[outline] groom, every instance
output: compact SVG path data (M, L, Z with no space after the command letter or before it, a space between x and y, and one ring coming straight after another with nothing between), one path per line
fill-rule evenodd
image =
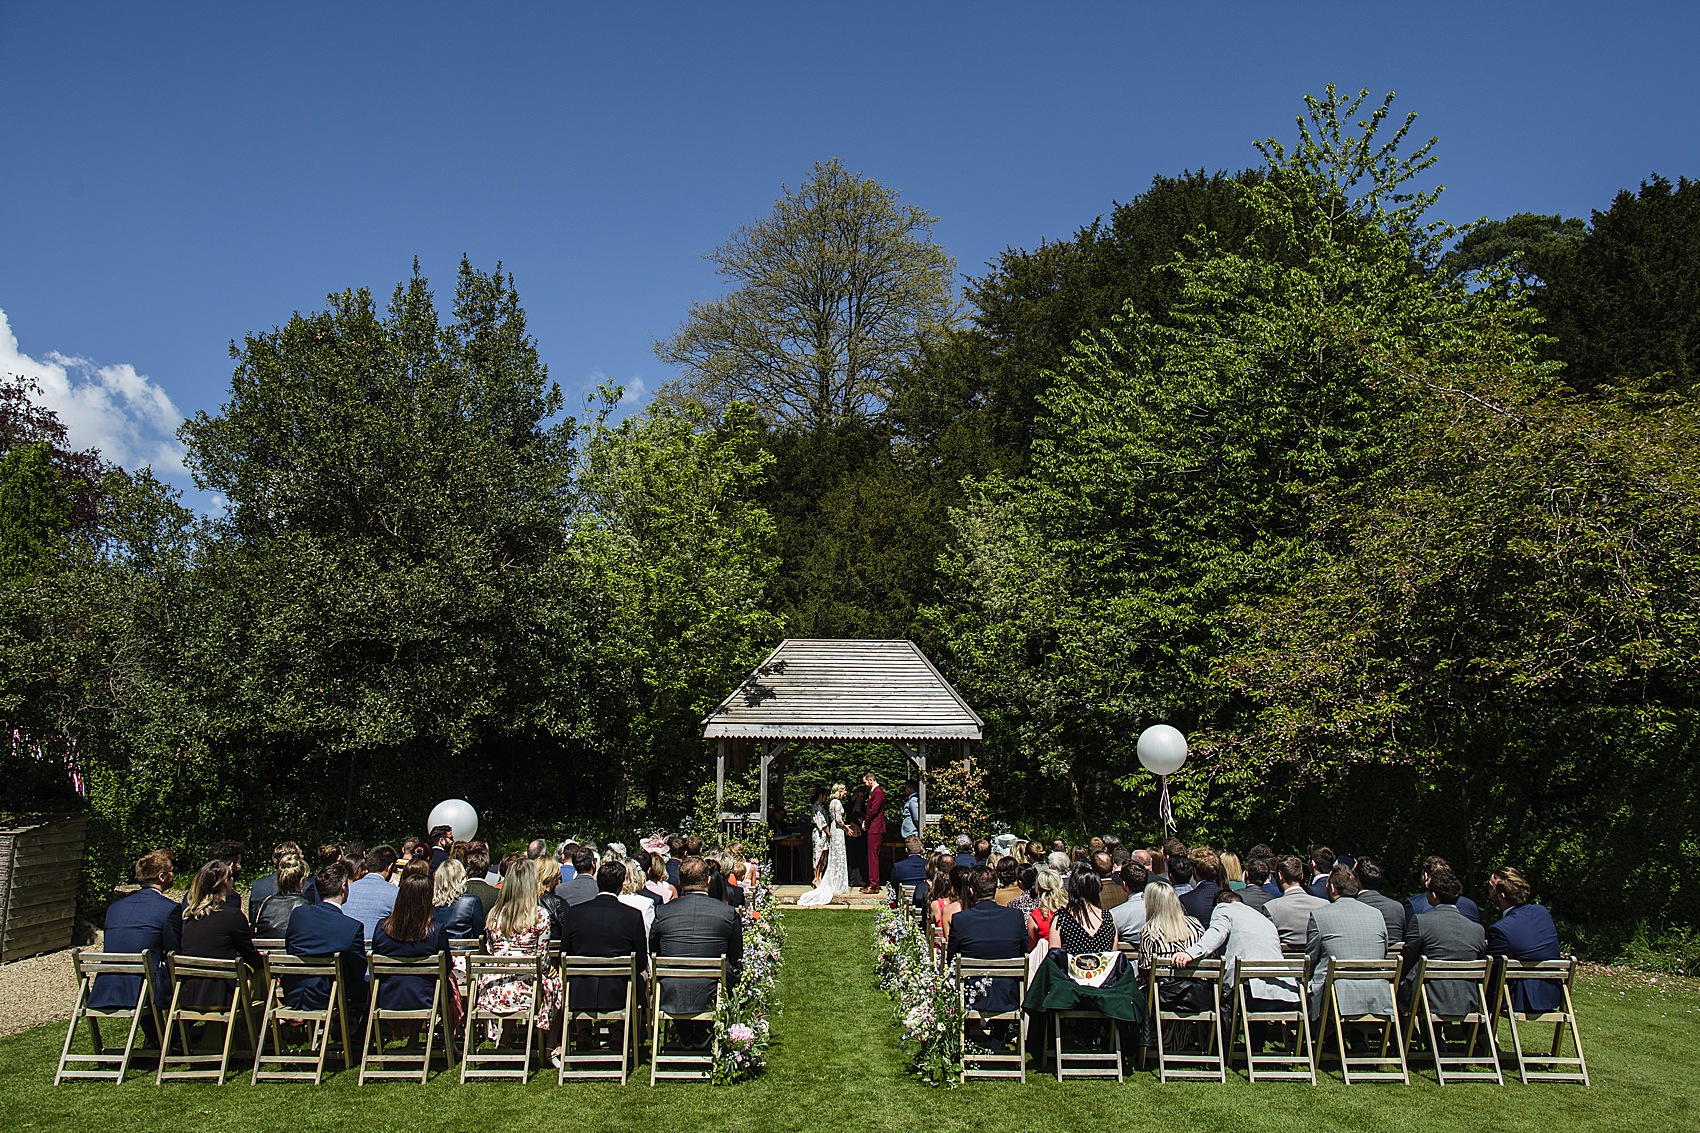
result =
M868 883L860 892L867 894L880 893L880 859L886 827L885 811L886 797L874 774L870 772L864 776L863 781L869 792L866 807L865 827L868 861L867 879Z

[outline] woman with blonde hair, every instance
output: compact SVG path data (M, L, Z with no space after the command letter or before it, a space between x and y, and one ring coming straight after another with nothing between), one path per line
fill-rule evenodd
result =
M539 903L549 915L551 928L551 939L558 941L564 939L571 906L554 891L562 876L561 864L552 857L544 855L535 860L538 877Z
M848 793L843 783L834 783L825 810L825 865L815 887L798 897L798 905L803 907L828 905L837 895L849 891L848 866L845 823L846 819L845 800ZM817 833L822 816L817 814Z
M549 912L539 903L539 874L536 868L510 868L486 921L486 941L490 955L534 958L547 954L550 936ZM504 1016L531 1011L535 994L543 996L537 1013L539 1029L547 1031L562 1007L563 991L559 975L536 977L483 977L477 995L478 1008ZM500 1041L501 1020L491 1020L488 1033L491 1041Z
M262 965L261 955L253 945L250 925L239 901L232 901L232 869L228 862L215 859L202 866L191 883L183 907L172 915L181 919L181 941L177 953L186 958L241 960L257 971ZM223 1008L231 1004L233 982L216 978L183 980L178 1000L183 1006Z
M474 895L466 893L466 871L462 861L450 858L439 865L432 875L433 887L433 920L443 940L479 938L484 933L485 916L482 903Z
M1142 971L1148 971L1156 960L1170 960L1178 953L1189 950L1204 934L1204 927L1198 920L1186 914L1172 885L1165 881L1151 880L1145 888L1146 922L1140 933L1139 966Z
M645 875L637 861L629 859L623 862L625 873L618 899L622 903L638 910L643 917L644 927L644 936L647 940L654 923L657 901L643 894L645 887Z
M1235 892L1246 888L1243 865L1237 854L1224 851L1219 856L1224 885Z
M301 891L307 874L305 859L299 854L286 851L276 860L276 889L263 899L253 915L253 936L262 939L282 939L286 934L289 918L294 909L307 903Z
M1047 866L1038 870L1033 889L1038 902L1027 918L1028 950L1036 946L1039 940L1049 938L1051 925L1056 913L1067 905L1067 896L1061 873Z

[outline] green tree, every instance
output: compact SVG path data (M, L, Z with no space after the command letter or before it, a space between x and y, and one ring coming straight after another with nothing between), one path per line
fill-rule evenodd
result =
M736 288L720 299L693 304L687 320L673 335L654 344L657 357L686 371L678 393L718 411L736 399L750 404L768 421L798 427L827 426L880 413L897 370L915 360L923 343L953 322L953 260L931 240L932 217L919 207L900 204L898 192L846 169L837 158L815 165L812 175L795 191L786 190L768 217L743 227L708 257Z
M25 580L49 566L62 555L70 528L72 502L61 472L53 466L50 447L43 442L16 447L0 456L0 584L15 580Z
M530 731L555 654L536 632L541 581L562 548L571 508L571 421L555 422L563 400L538 359L512 279L461 262L450 322L441 325L428 283L415 271L381 315L365 290L331 296L327 308L231 346L236 365L230 401L219 415L198 414L182 431L198 486L221 493L231 504L204 569L216 599L202 630L215 744L233 761L247 760L255 782L311 784L296 795L310 811L267 815L301 833L354 821L380 826L417 823L429 803L476 780L491 780L483 797L532 805L549 783L482 774L487 759Z
M1475 277L1490 269L1498 269L1502 277L1507 274L1525 289L1540 287L1557 276L1573 258L1586 235L1586 223L1576 218L1520 213L1501 221L1483 221L1467 227L1453 250L1442 259L1442 268L1454 276Z
M1594 212L1588 231L1533 297L1556 341L1554 356L1566 362L1567 381L1583 392L1600 385L1647 384L1650 388L1692 392L1700 375L1700 284L1693 266L1700 261L1700 182L1654 176L1635 192L1621 191L1606 212Z
M1474 366L1532 364L1516 306L1437 277L1432 271L1450 232L1423 220L1436 194L1411 188L1433 162L1427 145L1405 152L1411 118L1383 133L1392 97L1371 111L1330 89L1322 99L1309 99L1295 148L1264 142L1268 170L1239 191L1259 226L1254 238L1237 244L1202 237L1174 267L1181 286L1163 321L1130 305L1108 327L1083 335L1052 380L1028 476L986 480L955 523L962 542L942 563L956 597L933 614L957 672L1015 722L1021 748L992 756L1066 779L1078 822L1116 797L1115 786L1141 788L1132 742L1143 725L1166 719L1195 735L1195 756L1187 774L1211 789L1186 792L1183 805L1201 808L1237 773L1229 754L1239 706L1216 672L1243 636L1230 614L1275 593L1313 556L1328 553L1322 525L1329 501L1349 497L1384 473L1404 421L1424 388Z

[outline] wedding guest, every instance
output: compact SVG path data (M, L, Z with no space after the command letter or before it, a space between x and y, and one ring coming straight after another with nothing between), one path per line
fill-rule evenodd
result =
M1099 905L1100 890L1097 873L1090 869L1078 869L1070 876L1067 903L1051 920L1047 939L1052 950L1068 954L1110 951L1116 947L1116 935L1113 920Z
M1129 893L1114 877L1114 861L1108 850L1100 850L1093 853L1090 859L1093 871L1098 875L1100 896L1099 901L1100 907L1109 913L1128 899Z
M1000 905L994 900L997 884L992 870L977 866L965 879L973 900L972 904L958 912L952 922L947 958L961 956L976 959L1012 959L1024 956L1027 948L1022 915L1016 911ZM996 978L973 1002L982 1012L1002 1012L1015 1010L1019 1006L1020 980Z
M374 867L383 868L388 864L393 864L393 856L387 863L384 855L375 850L364 857L351 857L347 859L350 878L343 906L343 913L361 922L365 940L374 939L378 921L389 914L393 908L397 891L380 872L374 871Z
M463 863L449 859L433 873L433 922L445 943L450 940L479 938L483 935L486 919L482 904L477 898L465 892L465 872Z
M651 854L644 889L655 897L658 903L664 904L677 897L677 892L668 875L669 861L659 855Z
M135 954L147 950L154 965L153 1000L164 1011L170 1005L171 985L166 960L167 953L180 949L182 921L178 904L165 895L175 880L170 852L162 849L145 854L134 863L134 877L140 889L111 903L105 916L103 947L105 952ZM88 1006L100 1009L133 1009L141 990L141 976L108 974L95 979ZM151 1042L159 1039L150 1016L143 1015Z
M242 870L242 859L245 847L244 843L237 840L225 839L214 842L208 853L209 860L222 860L229 866L230 884L226 900L240 909L243 904L241 895L237 887L237 880Z
M672 835L668 841L668 858L666 865L668 876L668 881L676 895L680 891L679 868L686 855L686 843L684 837L677 835ZM816 788L817 793L825 790L822 788ZM824 794L820 797L824 801Z
M1147 883L1144 892L1146 920L1140 934L1138 963L1142 972L1148 973L1156 961L1171 960L1179 954L1191 950L1205 933L1201 923L1186 913L1173 887L1165 881L1153 880Z
M991 852L991 843L989 839L983 836L974 841L973 850L974 865L987 865Z
M1242 864L1239 856L1231 852L1224 852L1219 855L1224 886L1236 892L1243 890L1247 885Z
M550 923L548 912L538 903L538 871L528 866L512 870L503 884L485 925L488 950L492 956L536 957L548 954ZM548 1031L562 1004L562 986L559 974L536 977L482 976L477 993L477 1008L503 1016L530 1015L535 1003L537 1030ZM500 1042L503 1019L490 1020L488 1038Z
M1331 872L1336 862L1336 855L1328 846L1311 846L1308 859L1313 875L1306 887L1307 891L1319 898L1328 898L1327 889Z
M1494 870L1489 879L1489 895L1500 909L1501 917L1486 932L1487 953L1497 958L1523 961L1543 961L1561 958L1561 947L1556 927L1548 909L1531 901L1531 887L1518 870L1508 865ZM1562 1006L1562 985L1556 981L1526 980L1511 982L1511 1002L1514 1010L1527 1013L1557 1012Z
M1232 890L1218 890L1208 928L1193 945L1174 955L1175 966L1185 968L1196 959L1220 953L1224 960L1220 999L1228 1011L1235 995L1239 960L1283 960L1278 931L1268 919L1244 904L1240 894ZM1300 997L1296 981L1250 978L1247 989L1251 1012L1275 1012L1291 1010Z
M1324 1009L1324 989L1334 960L1385 959L1387 952L1386 922L1376 909L1353 900L1360 888L1355 872L1343 865L1335 865L1328 876L1329 904L1312 913L1307 932L1306 953L1312 965L1309 1008L1313 1020L1321 1019ZM1341 1012L1347 1015L1392 1011L1394 1006L1389 984L1371 981L1351 981L1335 986Z
M1061 872L1050 866L1037 871L1035 882L1035 907L1028 915L1029 948L1035 947L1040 939L1049 940L1054 919L1058 912L1066 906L1068 899Z
M1305 889L1304 882L1308 865L1295 855L1288 855L1278 860L1277 866L1282 895L1264 905L1262 912L1274 922L1280 934L1283 949L1289 953L1305 949L1311 918L1316 911L1327 906L1329 901L1314 896Z
M967 868L971 868L976 864L972 839L965 833L957 835L956 841L955 864Z
M735 911L707 896L707 865L699 858L690 858L680 864L681 892L679 898L657 909L649 944L651 957L727 957L730 979L735 986L741 972L743 953L742 921ZM660 1010L685 1015L710 1009L714 1001L713 981L696 979L663 980L657 996Z
M1110 912L1120 941L1137 947L1147 918L1145 891L1149 878L1146 868L1131 858L1122 868L1122 875L1128 894L1127 899Z
M637 911L642 919L642 937L646 942L653 923L658 902L650 895L644 892L644 877L634 860L623 863L604 863L604 867L599 867L598 875L600 888L601 869L610 864L621 864L624 870L618 896L619 902ZM727 873L728 885L733 874Z
M562 955L605 957L635 956L640 974L649 971L648 938L645 931L645 913L654 918L658 906L652 901L633 896L639 876L619 861L602 862L595 873L598 896L575 907L566 937L562 941ZM621 1009L625 1005L627 979L588 977L572 979L565 991L567 1008L572 1011L608 1011ZM553 1056L557 1065L561 1053L558 1049Z
M486 842L476 840L467 842L464 863L466 876L465 891L479 900L487 915L494 906L498 896L498 887L489 881L490 849Z
M191 884L183 905L177 914L180 919L178 955L187 958L241 960L251 969L257 971L262 965L261 954L253 947L251 926L239 903L231 904L233 870L230 862L216 858L201 867ZM210 978L182 980L178 1003L188 1007L225 1008L231 1003L234 984L224 979Z
M1438 869L1453 869L1448 860L1438 855L1428 855L1421 860L1421 889L1406 900L1405 905L1408 918L1427 914L1432 908L1426 898L1426 890L1432 873ZM1480 923L1482 919L1480 908L1470 897L1461 895L1457 903L1458 911L1467 918Z
M907 885L915 887L914 897L919 906L924 908L926 903L925 889L927 882L927 863L920 838L914 835L905 836L904 855L893 863L890 881L894 897L901 892L900 886Z
M599 864L595 847L590 845L582 845L574 852L572 864L574 872L572 878L561 883L556 890L557 894L571 906L576 906L594 898L597 892L595 873ZM565 878L566 872L563 867L562 873Z
M571 907L554 891L560 882L561 865L551 857L535 859L534 867L538 873L539 895L539 904L548 913L550 920L550 938L557 941L565 939Z
M1401 1006L1407 1006L1413 998L1419 961L1424 958L1441 961L1473 961L1482 959L1486 953L1486 935L1481 925L1458 912L1456 902L1463 889L1453 871L1437 869L1431 875L1426 894L1432 907L1430 913L1410 920L1400 956L1404 971L1399 994ZM1476 1003L1476 987L1467 981L1425 979L1426 996L1431 1010L1438 1015L1463 1015L1479 1009Z
M391 911L375 925L371 949L373 954L399 959L418 958L435 954L446 948L446 938L442 937L435 923L433 900L433 882L428 862L414 862L405 866L398 879L395 902ZM432 980L426 977L396 976L381 980L378 993L379 1006L386 1010L425 1010L430 1008L433 996Z
M1215 894L1222 888L1219 879L1221 871L1220 859L1209 846L1193 848L1189 853L1189 861L1192 867L1194 880L1191 889L1180 898L1187 914L1202 923L1208 922L1212 915Z
M438 825L429 830L428 839L431 846L430 864L434 873L443 863L449 859L454 840L452 828L447 825Z
M315 903L320 899L316 884L317 872L334 863L340 863L343 858L343 848L341 844L333 843L325 843L316 848L314 872L303 884L303 895L307 903Z
M1195 884L1194 864L1189 856L1184 855L1167 859L1168 869L1168 880L1177 897L1182 897L1191 892Z
M1353 867L1361 887L1355 899L1377 909L1385 919L1389 941L1404 941L1407 925L1407 915L1404 904L1381 893L1385 878L1381 865L1374 859L1366 856L1357 859Z
M1003 907L1008 907L1012 901L1023 894L1024 890L1019 884L1021 867L1014 857L1004 857L999 859L994 871L996 883L995 891L992 896L996 904Z
M348 865L341 859L321 868L313 880L320 900L293 909L285 936L285 949L292 955L310 958L337 957L346 1008L350 1019L364 1019L367 1002L366 940L361 922L343 913L349 877ZM284 980L284 998L287 1005L300 1010L323 1010L330 1001L333 986L327 977L295 977Z
M1270 859L1259 857L1250 857L1244 865L1245 886L1238 891L1245 905L1261 912L1269 902L1275 899L1276 894L1271 893L1266 885L1271 871L1272 863Z
M948 917L961 907L952 878L963 868L947 855L940 854L936 860L929 891L930 914L929 919L936 949L942 951L947 941Z
M1028 863L1020 865L1017 884L1021 892L1009 902L1008 907L1014 909L1023 916L1025 928L1027 917L1038 907L1037 882L1039 871L1033 864Z
M253 909L253 935L261 939L280 939L285 936L290 916L295 908L307 903L301 892L306 876L306 863L297 853L286 852L277 860L273 883L273 891Z
M304 855L299 845L292 841L283 841L275 846L271 856L273 872L255 880L250 889L248 901L250 921L257 924L259 907L278 887L277 871L280 860L286 854L291 854L304 861Z

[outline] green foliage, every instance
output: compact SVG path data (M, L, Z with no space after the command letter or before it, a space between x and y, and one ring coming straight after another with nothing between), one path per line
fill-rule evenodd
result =
M73 506L61 474L52 466L50 447L42 442L16 447L0 457L0 585L16 581L25 581L47 568L64 553Z
M1567 249L1532 297L1555 338L1554 355L1565 362L1567 381L1578 390L1589 391L1600 385L1634 386L1693 393L1700 366L1700 286L1693 268L1700 256L1700 183L1680 177L1675 185L1656 174L1635 192L1621 191L1606 212L1594 212L1586 237L1565 244Z
M965 760L958 760L936 768L930 768L927 777L927 807L929 812L939 814L937 833L947 839L952 839L963 832L976 837L991 833L991 801L982 768ZM929 838L934 836L935 827L929 827L926 833Z
M815 165L811 177L795 191L786 190L768 217L741 228L709 257L737 288L721 299L693 304L687 320L673 336L654 345L658 357L687 371L682 394L718 410L735 400L751 404L767 421L805 428L827 426L879 413L896 370L912 361L921 343L951 324L954 263L931 239L932 217L919 207L899 204L899 194L872 179L849 172L837 158Z

